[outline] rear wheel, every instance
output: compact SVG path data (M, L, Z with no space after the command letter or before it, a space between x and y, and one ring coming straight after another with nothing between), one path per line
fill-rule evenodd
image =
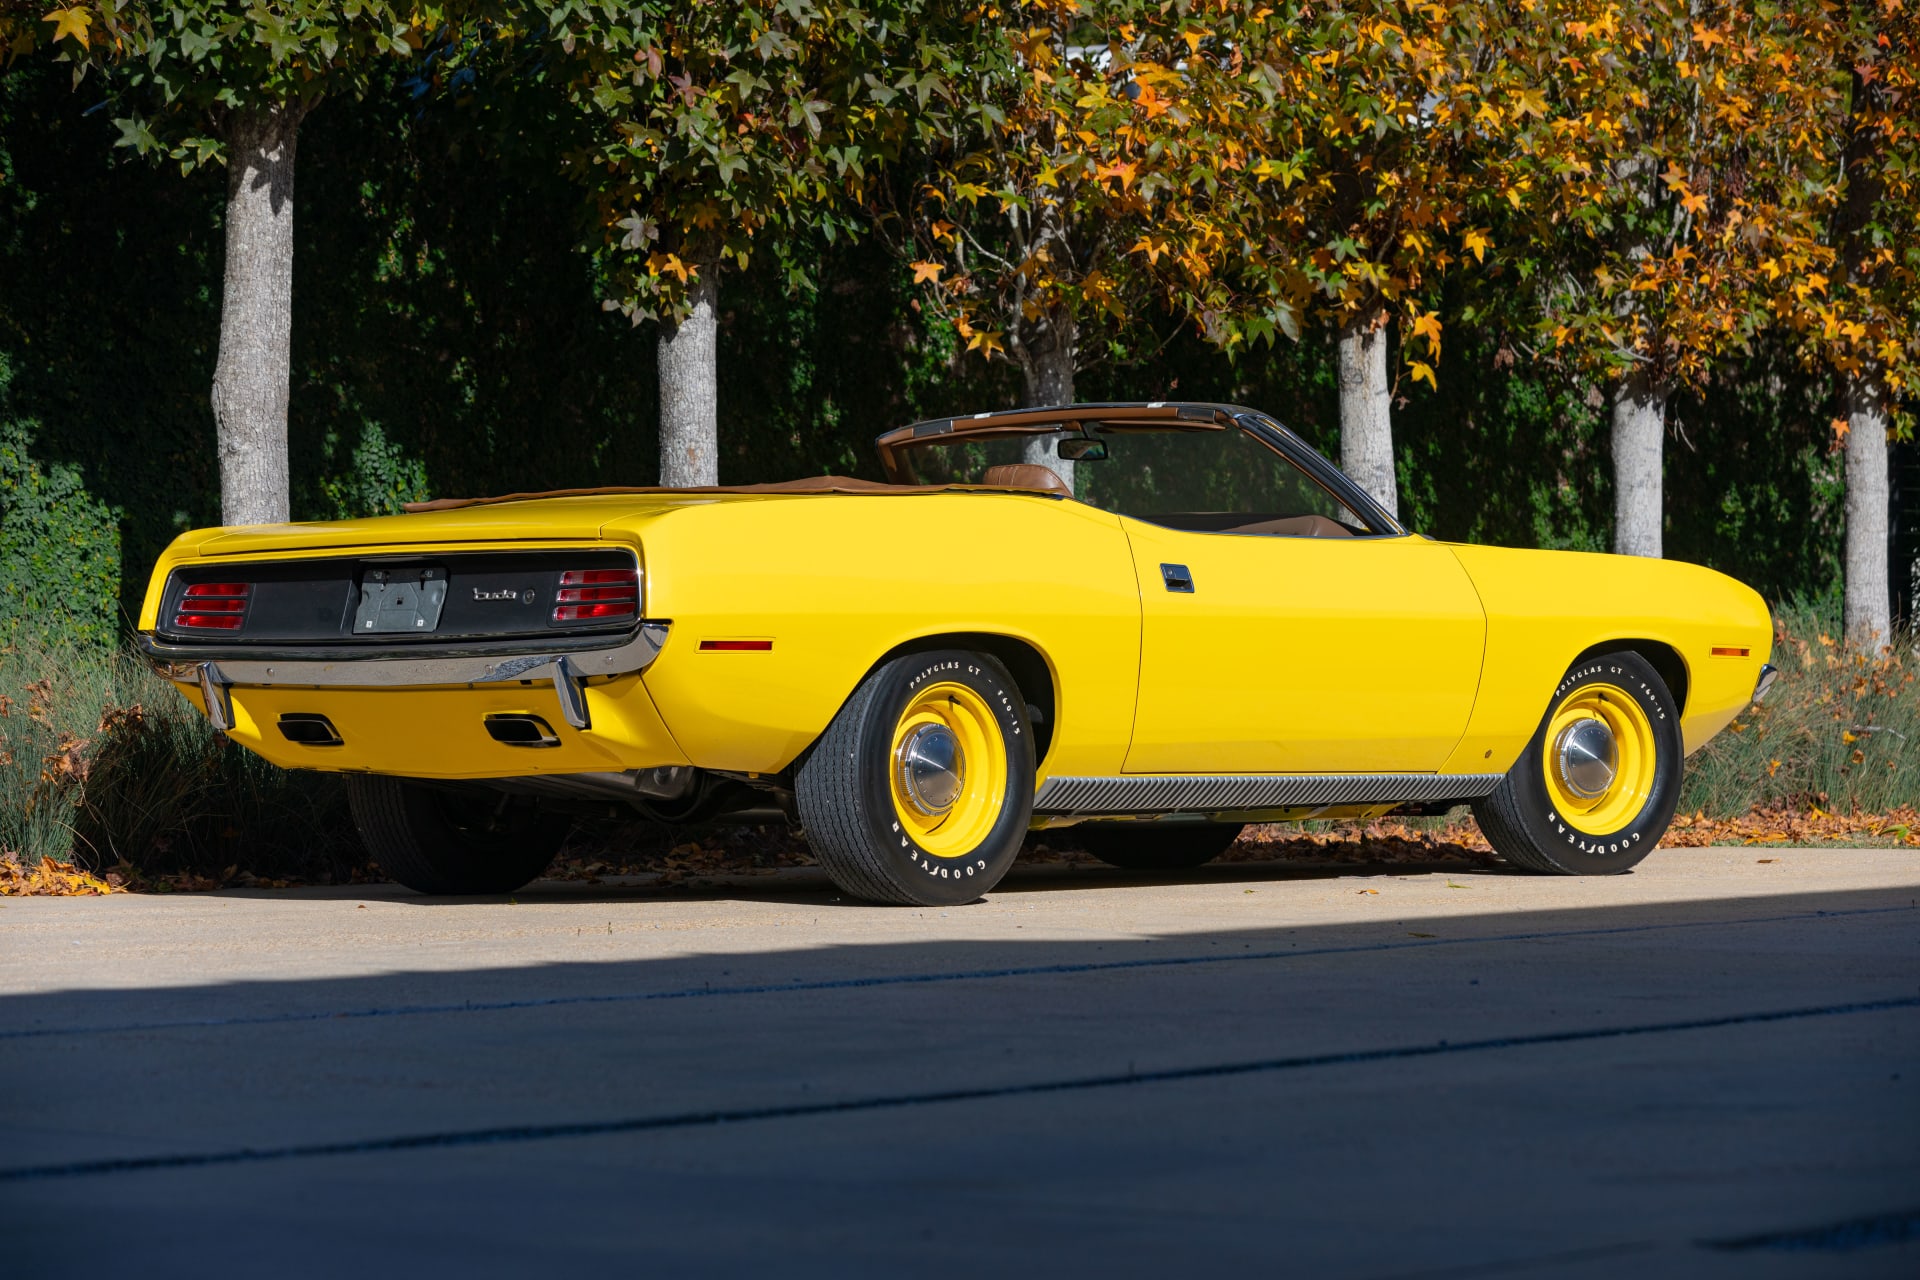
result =
M1493 793L1474 804L1475 817L1495 852L1514 866L1539 872L1585 875L1612 874L1628 870L1652 851L1668 828L1678 802L1684 763L1678 708L1662 677L1637 653L1624 650L1581 661L1564 676L1533 739Z
M1132 870L1178 870L1196 868L1222 855L1236 841L1243 829L1242 824L1202 822L1085 822L1070 829L1071 835L1085 851L1114 866Z
M943 650L904 656L880 667L858 687L796 772L796 801L808 841L823 869L847 894L879 902L947 906L972 901L991 889L1012 865L1031 818L1035 761L1025 700L998 659L971 651Z
M538 877L550 864L572 825L565 819L539 809L529 799L477 789L447 789L404 779L374 775L348 776L349 805L364 843L380 868L399 883L420 893L441 895L509 893Z

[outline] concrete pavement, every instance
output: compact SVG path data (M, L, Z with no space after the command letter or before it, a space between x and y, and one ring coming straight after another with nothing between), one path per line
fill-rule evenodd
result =
M7 1271L21 1276L395 1273L520 1274L580 1267L681 1275L898 1273L1163 1275L1178 1270L1317 1276L1920 1275L1920 856L1914 850L1663 850L1624 878L1554 879L1440 868L1234 864L1161 879L1061 866L1021 869L983 904L925 911L850 904L809 870L694 887L538 884L506 901L430 901L391 887L0 902L0 1192L9 1211Z

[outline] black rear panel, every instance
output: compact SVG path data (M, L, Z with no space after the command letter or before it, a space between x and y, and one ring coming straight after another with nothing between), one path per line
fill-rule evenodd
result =
M382 646L620 633L634 629L636 618L555 623L553 613L561 575L569 570L636 569L634 555L618 550L561 550L331 558L184 566L173 571L163 592L156 634L168 641L225 645L360 644ZM248 584L247 603L238 629L212 631L176 626L187 588L207 583Z

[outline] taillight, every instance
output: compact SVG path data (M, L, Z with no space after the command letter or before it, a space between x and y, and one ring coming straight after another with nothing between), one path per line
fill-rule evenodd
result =
M250 583L201 583L188 586L179 600L173 624L176 629L192 630L232 631L241 629L250 596Z
M565 571L561 577L552 617L553 622L575 622L637 618L639 609L639 575L636 569L591 569Z

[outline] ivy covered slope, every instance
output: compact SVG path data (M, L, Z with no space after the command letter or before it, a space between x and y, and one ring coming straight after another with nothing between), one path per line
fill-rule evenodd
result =
M79 466L66 462L41 463L33 455L35 436L32 423L0 417L0 643L49 635L67 635L83 645L105 647L117 641L121 628L116 606L120 559L119 513L87 492ZM4 405L7 366L0 358L0 405Z

